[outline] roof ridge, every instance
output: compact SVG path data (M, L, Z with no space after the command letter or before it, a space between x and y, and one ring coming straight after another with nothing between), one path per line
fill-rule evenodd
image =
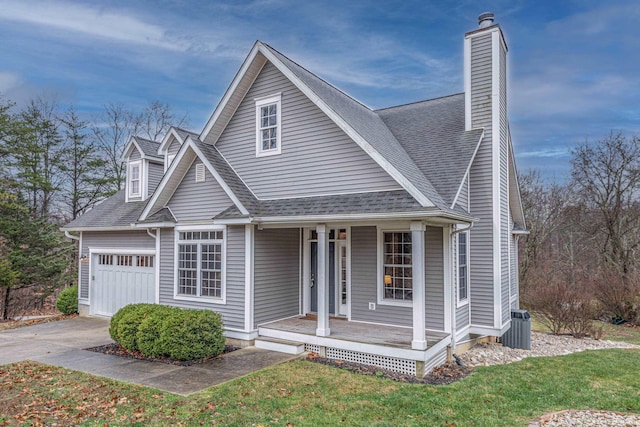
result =
M200 133L196 132L177 126L172 126L174 129L179 130L195 135L200 135L198 134Z
M325 84L331 87L342 94L350 99L368 110L373 112L374 110L369 107L357 99L353 97L344 91L306 68L290 58L271 46L267 43L259 41L264 45L290 61L297 66L316 78Z
M146 138L136 135L132 136L137 139L144 140L142 141L150 142L156 144L161 144L161 141L156 141Z
M392 109L400 107L406 106L423 103L435 101L456 96L463 95L464 95L464 92L458 92L460 93L456 93L448 95L439 96L439 97L416 101L400 104L393 106L385 107L378 109L372 111L376 112L376 113L380 111Z

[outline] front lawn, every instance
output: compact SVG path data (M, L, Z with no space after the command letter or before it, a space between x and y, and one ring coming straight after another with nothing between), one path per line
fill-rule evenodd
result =
M186 398L68 370L27 362L0 367L0 425L78 424L141 425L293 425L359 425L526 426L528 421L545 413L570 408L640 413L640 377L636 374L640 363L640 350L600 350L550 358L531 358L512 364L477 369L471 376L448 386L431 386L402 384L379 378L361 376L329 367L304 361L282 364Z
M629 324L619 325L615 325L609 322L594 321L594 327L603 329L603 333L602 340L622 341L637 345L640 345L640 326L636 326ZM532 312L532 330L540 332L548 333L549 329L539 320L539 316Z

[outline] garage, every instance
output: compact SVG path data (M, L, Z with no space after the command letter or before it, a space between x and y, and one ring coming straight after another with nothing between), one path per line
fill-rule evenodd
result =
M155 255L148 251L141 251L132 253L92 253L92 266L90 296L90 314L112 316L123 306L135 303L155 303Z

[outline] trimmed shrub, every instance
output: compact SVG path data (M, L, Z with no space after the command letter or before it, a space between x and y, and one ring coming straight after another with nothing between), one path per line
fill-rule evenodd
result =
M75 285L70 287L63 290L59 295L56 301L56 308L61 312L66 315L74 314L78 312L78 287L79 286Z
M137 345L141 353L150 357L161 357L167 355L167 353L160 338L162 328L166 319L171 317L174 313L181 309L158 305L152 310L148 311L147 315L140 324L137 333Z
M147 304L137 303L139 304L131 304L123 307L114 314L111 318L110 322L109 333L111 337L115 342L120 343L120 337L118 333L118 327L123 316L124 316L131 311L139 310L137 309L141 306L151 305Z
M121 346L130 351L139 351L137 336L139 328L142 322L148 315L156 310L159 306L151 304L137 304L135 307L127 311L120 319L117 328L118 342Z
M174 312L164 321L161 329L160 338L163 348L170 357L180 360L190 360L219 355L224 351L225 341L223 330L222 316L218 313L208 310L198 310L188 309Z

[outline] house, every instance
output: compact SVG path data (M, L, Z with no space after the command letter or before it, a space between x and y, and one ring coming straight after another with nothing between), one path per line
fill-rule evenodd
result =
M464 36L464 93L373 111L266 44L257 41L200 134L174 128L158 143L133 136L126 146L123 159L127 164L126 188L64 227L68 235L80 240L79 301L82 315L111 315L127 303L144 302L213 310L223 314L226 337L243 343L290 352L315 351L332 358L368 363L421 376L477 337L500 337L510 326L510 309L518 307L517 237L525 228L507 117L506 42L492 14L482 14L477 28Z

